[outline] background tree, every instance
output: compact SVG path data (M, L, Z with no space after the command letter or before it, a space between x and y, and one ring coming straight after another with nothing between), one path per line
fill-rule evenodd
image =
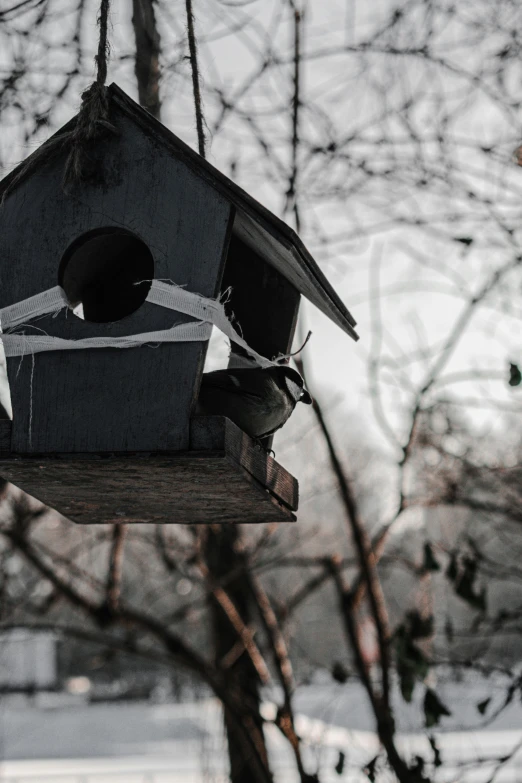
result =
M476 713L487 721L514 698L522 685L515 664L520 651L519 397L521 253L520 244L521 172L512 156L520 141L520 27L517 2L382 1L368 8L354 4L207 0L197 4L142 0L131 5L113 3L111 75L149 110L296 227L357 314L363 339L356 358L305 310L316 334L300 363L316 400L311 420L295 419L276 444L278 458L299 474L306 492L298 528L235 529L77 529L10 489L4 502L2 620L5 627L22 622L56 627L63 634L188 670L224 701L232 781L273 780L262 729L261 686L277 681L282 693L274 721L292 746L301 783L321 779L304 756L295 728L294 695L297 684L316 666L328 667L339 684L356 675L367 695L384 753L367 761L369 779L388 765L402 783L436 777L441 762L435 740L426 758L410 758L396 749L395 680L405 700L422 691L426 727L431 731L450 709L434 688L429 672L443 666L500 672L505 683L503 700L483 701ZM2 132L0 154L5 171L70 117L92 75L97 1L25 0L0 10ZM303 619L318 600L332 630L327 640L302 631ZM335 357L337 399L320 381ZM203 115L194 121L195 83L201 86ZM345 637L347 653L335 661L332 640ZM297 637L307 642L304 656L291 644ZM315 455L313 466L300 460L298 452ZM186 37L194 13L195 42ZM355 417L364 416L365 430L358 432ZM199 56L196 80L194 42Z

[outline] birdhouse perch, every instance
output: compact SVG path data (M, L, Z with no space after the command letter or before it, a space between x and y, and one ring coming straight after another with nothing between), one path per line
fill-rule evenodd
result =
M287 521L296 518L298 482L233 423L221 417L194 416L209 336L191 308L200 295L204 306L230 288L225 314L234 317L246 345L268 360L290 351L301 294L356 340L355 322L294 232L153 118L115 85L108 88L112 121L119 133L100 140L92 154L101 179L63 192L62 179L66 148L49 159L35 153L34 165L23 164L0 183L4 200L0 212L0 300L14 420L0 422L0 475L77 523L223 523ZM176 311L158 306L161 284L155 281L174 281L188 301L188 309ZM40 307L43 293L62 299L37 317L20 307L36 296ZM151 336L175 330L185 336L182 341L157 344ZM129 348L113 347L138 335L148 344ZM37 340L50 335L52 349L36 349ZM28 350L7 350L20 338ZM15 309L18 315L11 330L8 321ZM73 127L74 119L53 138ZM244 354L240 345L232 350Z

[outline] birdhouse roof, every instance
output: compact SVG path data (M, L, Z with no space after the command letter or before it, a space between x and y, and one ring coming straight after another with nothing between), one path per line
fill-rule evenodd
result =
M356 322L320 269L294 230L191 148L132 99L116 85L112 84L108 89L112 102L147 134L152 136L210 186L216 190L234 206L235 214L233 232L246 244L251 247L268 263L274 267L303 295L356 341L358 336L354 329ZM7 188L19 171L20 167L12 172L0 184L0 195Z

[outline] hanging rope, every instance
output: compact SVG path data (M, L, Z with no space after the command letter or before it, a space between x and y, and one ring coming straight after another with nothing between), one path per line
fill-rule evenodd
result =
M107 69L110 52L110 47L108 39L109 0L101 0L101 4L99 14L97 20L100 32L98 50L95 60L97 68L97 75L96 82L101 85L105 85L107 76Z
M35 152L27 158L24 164L12 179L2 195L2 203L17 185L42 165L53 159L61 152L68 149L69 153L65 165L63 179L63 187L66 192L72 185L84 182L99 182L101 178L100 167L88 154L94 142L110 133L118 135L118 131L109 120L109 100L105 86L110 48L108 40L109 0L101 0L100 8L97 20L99 28L99 40L97 53L95 57L96 69L96 81L81 94L82 104L73 130L62 133L48 140Z
M108 35L110 0L101 0L98 18L99 34L98 49L95 57L96 69L96 79L90 87L82 93L82 103L73 130L64 132L50 139L28 158L11 181L2 196L2 203L13 189L23 180L43 164L48 162L65 149L69 150L64 170L63 186L66 193L73 185L88 182L94 183L102 181L102 175L98 161L92 159L89 153L93 149L94 143L110 133L117 134L117 130L109 118L109 101L105 85L110 51ZM186 0L187 25L189 52L191 67L199 152L202 157L206 157L205 123L201 95L197 45L192 0Z
M100 9L97 20L99 28L99 36L98 49L95 59L97 72L95 81L87 90L82 93L82 103L71 138L71 148L65 165L63 183L66 191L71 185L84 182L100 182L100 166L88 156L94 142L110 133L117 133L116 129L109 120L109 101L105 84L107 76L108 61L110 52L108 38L109 0L101 0Z
M197 42L195 32L195 28L194 17L192 7L192 0L186 0L187 26L189 50L189 57L191 65L193 89L195 109L199 153L204 159L206 156L206 142L204 130L204 120L201 95L197 50Z

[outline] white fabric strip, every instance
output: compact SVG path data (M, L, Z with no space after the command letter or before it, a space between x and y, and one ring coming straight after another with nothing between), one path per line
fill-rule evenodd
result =
M9 306L0 311L1 326L4 331L9 328L13 328L34 318L45 314L58 312L68 305L67 299L63 290L60 286L56 286L41 293L17 303Z
M174 284L168 283L158 280L152 280L151 287L145 301L192 316L198 320L205 321L211 321L213 312L223 306L217 301L191 292Z
M210 338L212 323L230 339L242 347L252 358L258 366L267 367L277 364L252 349L233 327L226 314L222 303L185 290L175 285L153 279L147 299L151 303L192 316L198 320L194 323L178 324L169 329L119 337L95 337L78 340L71 340L45 335L5 333L5 329L12 329L42 315L58 312L69 305L62 289L58 286L0 310L1 328L4 332L1 336L6 356L11 357L38 353L43 351L72 350L96 348L127 348L166 342L206 341Z
M18 356L48 351L85 349L94 348L124 348L137 347L146 343L155 344L165 342L183 342L204 341L210 339L212 324L197 322L196 323L180 324L170 329L115 338L101 337L85 338L81 340L72 340L43 335L29 335L7 334L2 337L6 357Z

